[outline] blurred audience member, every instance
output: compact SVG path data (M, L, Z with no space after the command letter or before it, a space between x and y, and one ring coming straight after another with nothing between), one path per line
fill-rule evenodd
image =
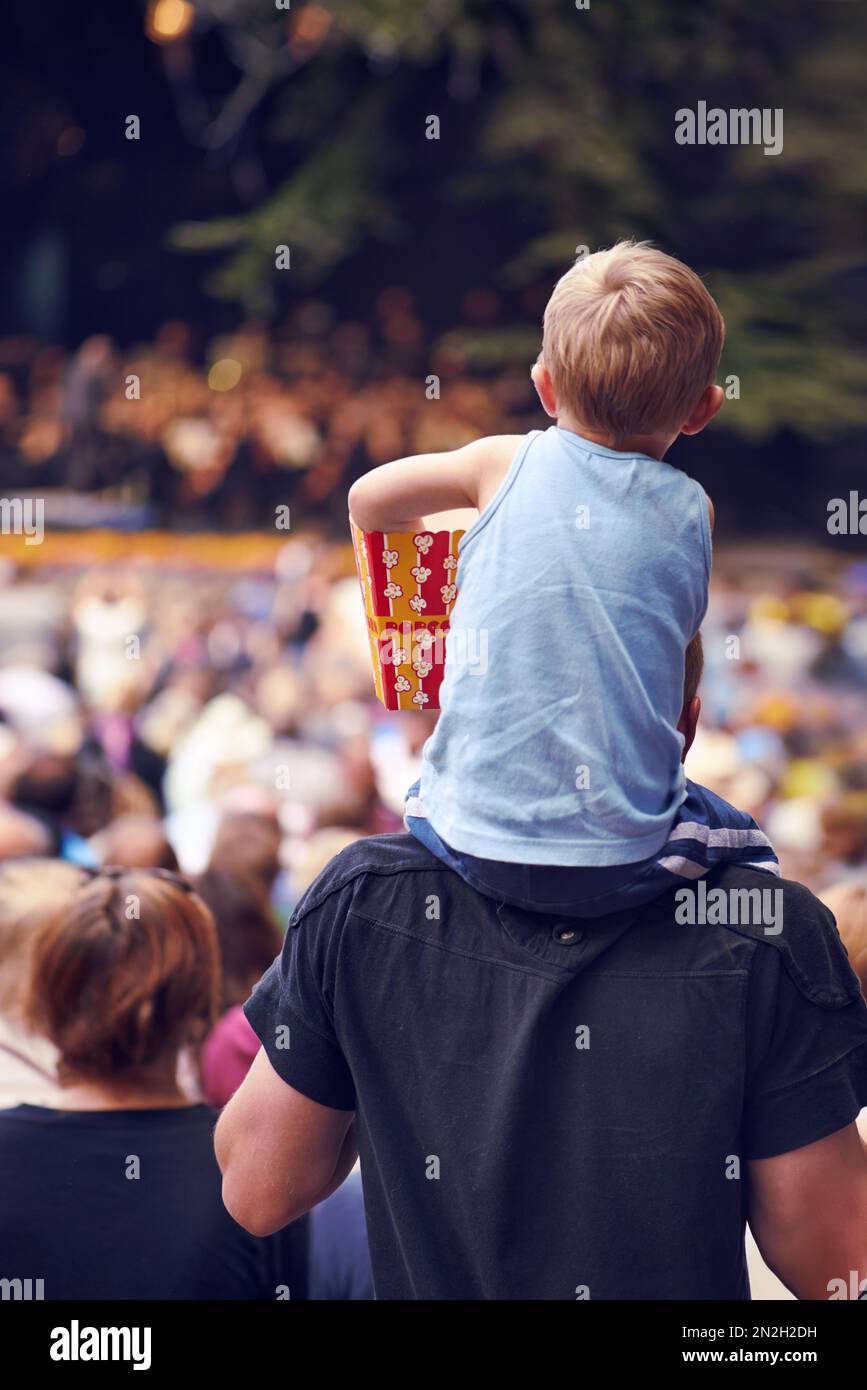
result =
M119 816L93 838L91 844L101 864L132 869L159 868L176 871L178 867L175 853L167 838L161 821L155 817L130 813Z
M867 859L867 791L854 791L843 794L824 808L822 813L823 847L828 857L846 867L856 867L864 864Z
M834 915L841 938L845 946L852 966L860 980L862 992L867 999L867 878L847 880L824 891L821 899Z
M50 1108L26 1104L0 1112L0 1166L17 1199L0 1213L0 1244L10 1268L39 1270L47 1299L269 1299L304 1296L318 1282L344 1287L350 1279L315 1271L320 1255L314 1231L297 1222L266 1240L248 1236L225 1212L210 1140L216 1113L186 1100L176 1082L179 1050L201 1042L217 1013L220 983L217 933L207 908L188 883L164 870L103 873L78 887L44 927L34 946L28 1001L28 1020L55 1043L62 1090ZM325 1247L329 1258L347 1259L344 1247ZM359 1252L352 1246L348 1255L354 1270Z
M318 830L298 848L293 863L293 885L296 893L299 897L319 876L328 863L350 844L361 837L355 830L340 826L330 826Z
M202 1084L206 1099L218 1109L225 1104L243 1080L259 1047L259 1043L240 1006L281 948L282 938L272 914L265 886L271 871L268 865L264 878L254 878L249 871L252 861L237 857L247 872L230 871L221 865L220 840L218 836L211 867L196 880L197 891L212 912L216 924L222 964L222 989L219 1020L207 1040L202 1055Z
M867 998L867 878L847 879L823 892L820 897L834 915L841 938L845 946L852 966L859 978L863 995ZM867 1107L861 1111L857 1122L862 1138L867 1146Z
M41 821L11 805L0 803L0 861L11 860L29 856L47 855L52 852L53 844L50 831Z
M280 854L281 832L276 816L244 812L229 812L223 816L219 824L211 856L208 874L222 874L252 880L266 897L270 895L280 868Z
M86 879L81 868L60 861L39 859L22 859L0 866L0 1109L25 1102L46 1105L55 1104L60 1091L57 1075L57 1053L53 1043L29 1025L24 1013L33 952L40 932Z

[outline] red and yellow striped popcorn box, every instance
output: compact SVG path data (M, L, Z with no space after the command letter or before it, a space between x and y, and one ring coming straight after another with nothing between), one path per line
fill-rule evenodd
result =
M457 593L455 578L458 562L458 544L465 530L425 530L417 533L363 532L351 521L352 538L368 629L376 695L389 710L438 709L445 654L445 639Z

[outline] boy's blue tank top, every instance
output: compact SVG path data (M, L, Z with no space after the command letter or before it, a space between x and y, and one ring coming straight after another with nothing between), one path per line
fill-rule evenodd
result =
M416 814L422 810L445 843L466 854L513 863L602 866L640 861L661 849L685 794L678 723L682 706L685 648L700 626L707 604L712 547L706 494L699 484L669 464L642 454L620 453L553 426L523 440L500 488L461 542L438 724L425 745Z

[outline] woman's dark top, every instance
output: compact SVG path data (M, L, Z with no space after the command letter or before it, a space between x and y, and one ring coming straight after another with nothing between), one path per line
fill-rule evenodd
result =
M6 1279L43 1279L45 1300L150 1299L272 1300L307 1296L307 1217L264 1240L250 1235L231 1219L221 1201L221 1179L213 1151L213 1131L218 1113L203 1105L148 1110L62 1111L25 1105L0 1112L0 1262Z

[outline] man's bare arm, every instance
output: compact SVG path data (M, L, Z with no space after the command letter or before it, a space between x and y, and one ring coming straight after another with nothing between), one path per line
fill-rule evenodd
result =
M830 1281L841 1279L849 1286L851 1270L857 1271L859 1283L867 1278L867 1153L854 1123L822 1140L774 1158L749 1161L749 1223L764 1260L785 1285L800 1299L827 1300L833 1287Z
M222 1112L215 1133L215 1152L223 1177L223 1203L235 1220L254 1235L265 1236L283 1227L329 1196L345 1179L358 1157L354 1113L326 1107L302 1095L279 1077L261 1048L244 1082Z

